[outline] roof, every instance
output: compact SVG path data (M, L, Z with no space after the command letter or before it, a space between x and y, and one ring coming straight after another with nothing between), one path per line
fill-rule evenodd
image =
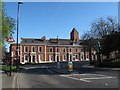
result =
M21 38L21 42L22 44L25 43L44 43L44 40L40 39L30 38Z
M48 45L71 45L71 43L72 43L70 39L59 39L55 38L53 39L54 38L47 40L46 43Z
M71 33L76 32L78 33L79 32L75 29L77 28L73 28L71 32Z
M21 43L24 44L41 44L54 45L73 45L73 43L74 42L69 39L63 39L51 38L45 41L41 39L29 38L21 38ZM78 43L74 43L75 44L81 45L80 42L81 44L81 40L80 39Z

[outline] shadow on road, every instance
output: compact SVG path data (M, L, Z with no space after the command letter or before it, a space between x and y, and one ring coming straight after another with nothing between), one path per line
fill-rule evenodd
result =
M57 68L57 64L55 63L39 64L32 65L32 64L23 65L24 69L25 67L26 69L21 71L20 73L34 74L45 75L52 75L67 74L74 73L78 74L89 73L97 74L98 71L105 71L99 68L89 67L88 64L90 63L86 62L73 62L73 71L71 72L68 71L68 63L66 62L62 62L64 63L60 63L60 67L62 68L58 69ZM84 67L85 66L87 67Z

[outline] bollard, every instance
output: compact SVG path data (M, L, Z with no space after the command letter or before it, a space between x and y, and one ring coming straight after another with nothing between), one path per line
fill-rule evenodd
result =
M68 71L71 72L73 71L73 64L71 60L69 63L68 61Z

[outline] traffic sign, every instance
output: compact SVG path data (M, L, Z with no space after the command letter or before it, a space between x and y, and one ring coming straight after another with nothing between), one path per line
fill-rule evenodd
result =
M11 43L15 42L14 37L13 39L12 35L10 35L7 40L7 42L11 44Z

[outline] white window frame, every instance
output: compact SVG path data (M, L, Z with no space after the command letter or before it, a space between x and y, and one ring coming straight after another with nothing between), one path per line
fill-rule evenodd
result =
M53 51L53 47L50 47L49 50L50 53L54 52ZM50 49L52 49L52 52L50 52Z
M28 62L28 55L25 54L24 57L24 61L27 62ZM26 59L27 56L27 61Z
M43 55L41 54L39 54L39 59L38 57L40 63L41 62L43 61Z
M79 59L79 55L77 54L75 54L75 60L78 60ZM76 57L77 55L77 59Z
M29 47L28 46L24 46L24 52L26 53L26 48L28 48L28 51L27 52L29 52Z
M78 48L75 48L75 52L77 53L78 52Z
M73 61L73 55L71 53L69 56L69 62L71 58L72 60L70 61ZM71 56L71 57L70 58L70 56Z
M38 46L38 52L39 52L41 53L43 49L42 47L43 46ZM41 47L41 51L40 51L40 47Z
M66 48L63 48L62 51L63 53L66 53ZM65 49L65 52L64 51Z
M59 52L59 48L57 47L56 46L55 52L57 52L58 53ZM58 52L57 51L58 48Z
M35 53L36 51L35 46L30 47L32 48L31 49L31 53L32 52ZM35 52L34 50L34 52L33 52L33 48L34 47Z
M66 61L66 55L63 54L62 57L63 61ZM64 57L65 55L65 59Z
M34 56L35 56L35 62L34 63L36 63L36 55L35 55L31 55L31 63L33 63L33 57Z
M52 62L53 60L53 55L49 55L49 61ZM52 56L52 60L51 58Z
M72 48L71 48L69 48L69 51L70 53L72 53ZM70 50L71 49L71 52L70 51Z

